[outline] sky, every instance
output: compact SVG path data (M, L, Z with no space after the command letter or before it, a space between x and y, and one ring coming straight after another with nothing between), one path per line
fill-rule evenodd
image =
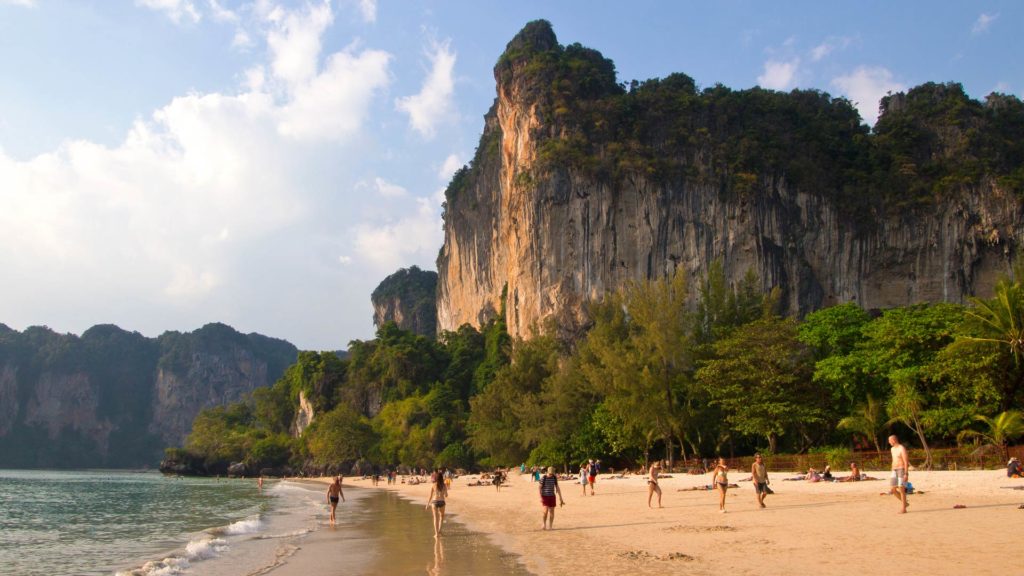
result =
M442 242L442 192L455 171L472 157L495 93L493 66L511 38L530 20L549 19L561 44L581 43L614 60L622 83L686 72L702 87L816 89L853 100L866 124L874 125L879 97L927 82L961 82L971 98L982 99L993 91L1024 97L1024 3L1013 1L722 2L414 0L0 0L0 322L19 331L37 324L78 335L94 324L112 324L153 337L169 330L190 331L212 321L286 340L303 349L334 350L374 337L370 293L387 275L412 264L431 271Z

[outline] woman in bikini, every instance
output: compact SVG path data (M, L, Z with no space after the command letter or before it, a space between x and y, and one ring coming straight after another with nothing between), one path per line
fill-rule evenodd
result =
M728 485L728 480L727 476L728 470L725 459L720 457L715 468L712 472L713 479L712 484L719 492L720 513L725 513L725 502Z
M656 462L651 465L647 481L648 489L648 506L651 507L651 501L653 494L657 493L658 497L658 508L662 507L661 503L662 491L658 484L658 477L660 470L660 466L658 462Z
M444 519L445 509L445 501L448 491L447 487L444 480L443 474L438 473L432 486L426 507L432 507L434 531L435 538L439 537L441 533L441 527Z

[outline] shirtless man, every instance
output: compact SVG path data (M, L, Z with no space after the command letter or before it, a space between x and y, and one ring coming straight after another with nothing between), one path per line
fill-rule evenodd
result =
M329 487L327 493L328 500L330 507L330 524L334 525L336 521L336 510L340 496L341 502L345 500L342 489L341 482L341 476L337 476Z
M765 508L764 499L768 492L768 486L769 482L766 467L760 454L756 454L754 462L751 469L751 474L755 489L755 495L758 503L761 508Z
M651 507L651 501L653 494L657 493L658 497L658 508L662 507L661 503L662 491L658 484L658 477L660 470L660 466L658 462L656 462L651 465L647 481L648 487L648 506Z
M907 450L899 441L896 435L892 435L887 439L891 447L892 463L892 476L890 480L890 492L900 500L901 504L899 513L906 513L907 504L906 491L906 484L908 479L909 465L909 460Z

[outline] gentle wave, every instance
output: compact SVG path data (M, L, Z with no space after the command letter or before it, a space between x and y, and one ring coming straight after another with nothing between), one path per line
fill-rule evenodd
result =
M238 535L256 533L263 529L264 525L258 516L234 522L226 527L219 527L208 530L209 534L222 535Z
M173 576L182 574L191 567L188 559L177 557L169 557L162 560L146 562L143 566L130 570L117 572L115 576Z

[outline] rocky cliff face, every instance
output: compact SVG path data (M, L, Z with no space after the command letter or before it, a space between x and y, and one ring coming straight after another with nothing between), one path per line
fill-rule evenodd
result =
M405 269L401 269L383 280L370 296L374 310L374 323L378 328L388 322L395 322L399 328L430 338L436 338L437 332L436 296L437 273L432 271L424 271L415 266Z
M271 384L294 360L297 350L289 343L256 335L243 335L226 326L213 324L191 333L167 333L154 340L110 326L96 326L80 336L57 334L46 328L31 327L22 333L9 330L0 332L0 462L7 466L50 467L153 466L158 462L165 446L181 445L200 409L237 401L257 387Z
M728 280L736 283L752 268L767 288L780 286L787 312L801 314L836 303L855 301L865 308L884 308L926 301L963 302L968 295L988 295L998 275L1007 272L1024 228L1020 197L992 172L946 186L944 196L902 205L898 176L819 176L817 180L804 176L816 167L763 161L758 172L734 167L743 161L741 140L736 163L724 163L736 126L750 119L712 119L724 106L725 96L682 92L693 103L684 127L669 136L655 130L636 139L595 141L593 124L657 115L649 109L590 115L577 111L641 107L645 93L616 94L613 86L588 101L585 94L563 105L547 86L559 86L559 67L545 65L580 47L560 48L548 26L532 24L512 41L496 67L497 100L485 119L484 133L472 165L457 174L448 191L444 220L445 242L438 259L438 321L440 330L452 330L464 323L479 325L499 310L502 292L507 289L507 320L510 333L521 337L550 317L563 332L577 333L586 323L585 303L633 281L657 278L678 270L695 281L706 274L712 261L721 260ZM948 133L936 129L925 150L912 149L884 166L932 167L949 154ZM854 128L850 143L821 146L824 155L862 145L866 156L899 147ZM898 120L906 100L894 97L888 112L890 125ZM855 174L866 161L857 159L842 164L843 174ZM624 147L654 151L647 157L622 155ZM595 168L617 153L621 159L609 171ZM841 114L846 103L827 102L826 112ZM801 126L782 126L784 133L798 133ZM680 121L682 111L657 122ZM686 145L672 144L669 138L686 139Z

